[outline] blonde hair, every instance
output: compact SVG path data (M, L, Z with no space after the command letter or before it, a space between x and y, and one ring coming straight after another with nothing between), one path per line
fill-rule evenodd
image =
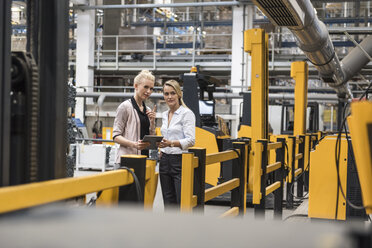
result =
M155 81L155 77L154 76L150 71L146 70L142 70L134 79L134 84L140 85L143 81L144 80L149 80L154 82Z
M188 108L185 104L182 97L183 97L183 93L180 86L178 82L174 80L169 80L164 83L163 88L163 90L165 86L169 86L173 88L178 96L179 98L179 104L183 106L184 107Z

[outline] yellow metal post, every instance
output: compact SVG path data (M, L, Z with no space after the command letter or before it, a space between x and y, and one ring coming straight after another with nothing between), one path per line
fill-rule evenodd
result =
M218 153L218 147L216 138L215 134L212 133L201 128L196 127L195 132L195 136L196 138L194 147L201 147L206 148L206 154L209 154ZM218 177L220 176L220 164L221 163L217 162L216 163L209 165L206 167L205 178L205 182L211 185L216 186L218 181Z
M182 181L181 188L181 197L180 208L182 212L188 212L192 211L193 205L193 195L194 173L194 167L193 163L194 155L193 153L186 153L182 154L182 170L181 183Z
M295 110L294 117L294 130L293 135L295 136L300 135L304 135L306 132L306 120L307 102L308 80L308 64L303 61L296 61L291 64L291 76L295 81L295 101L294 112Z
M294 117L294 126L293 135L295 136L302 135L306 134L307 101L308 81L308 64L304 61L296 61L291 64L291 76L295 81L295 94ZM295 168L299 167L298 166L298 161L295 161ZM295 150L297 155L299 149L297 145Z
M251 115L252 123L252 141L255 142L259 139L267 139L267 132L268 128L267 117L268 90L267 75L268 66L267 63L267 55L268 51L266 43L265 31L262 29L251 29L245 31L245 37L244 47L245 51L251 55L252 59L252 77L251 82L252 100L251 109L252 117Z
M244 197L243 202L246 202L247 200L247 186L248 178L246 177L248 168L248 163L249 159L250 149L247 143L245 146L245 154L244 159L245 157L244 167L245 165L244 172ZM246 212L246 204L244 204L244 209L243 214L247 213Z
M304 171L308 171L309 167L308 169L309 164L310 154L310 139L311 137L308 133L305 137L305 141L303 142L305 142L304 155Z
M156 191L158 179L158 173L155 173L156 161L152 160L146 160L146 178L144 192L144 205L146 209L151 209L154 199ZM119 187L114 187L116 188L112 188L102 191L102 195L98 198L96 202L96 206L116 206L118 205L119 193Z
M293 139L289 138L287 141L288 147L288 159L287 164L289 168L289 172L287 177L287 181L288 183L292 183L292 170L296 169L294 168L293 167L293 150L294 152L293 146L295 146L296 145Z
M107 207L116 206L118 205L119 193L119 188L117 187L113 188L112 188L105 190L103 190L100 197L96 200L96 206L103 207Z
M262 160L263 144L258 142L256 142L254 146L254 154L255 152L254 161L255 159L254 164L252 172L253 182L253 198L252 200L253 204L260 204L260 201L262 197L261 190L261 176L263 172L262 173L261 164Z
M268 37L263 29L251 29L244 32L244 50L250 54L252 58L251 86L252 96L251 106L252 134L252 146L260 139L268 139ZM253 192L253 172L254 162L253 153L250 153L250 162L248 186L248 191Z
M155 173L156 161L154 160L147 160L146 163L146 177L144 197L144 205L145 209L152 209L153 204L157 186L158 179L157 181L157 176Z

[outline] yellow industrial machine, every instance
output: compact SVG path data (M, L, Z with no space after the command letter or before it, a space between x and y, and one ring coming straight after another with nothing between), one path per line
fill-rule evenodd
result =
M222 149L217 140L221 140L229 138L229 132L226 123L221 117L217 116L217 122L215 115L215 102L213 96L213 92L216 90L215 87L220 82L217 78L199 73L197 67L193 67L190 73L186 73L182 75L183 87L183 99L186 105L192 110L195 115L196 119L195 147L201 147L206 148L206 154L219 153L219 148ZM206 178L205 182L210 185L215 186L217 185L221 170L220 163L212 163L206 169ZM204 92L208 94L208 98L206 100Z
M196 126L195 134L196 138L195 143L195 147L201 147L206 148L206 154L219 153L216 137L214 134L201 128L197 127ZM211 185L216 186L218 181L218 177L220 176L220 164L219 162L217 163L211 164L206 167L206 175L205 182Z
M238 138L250 138L252 134L252 131L251 126L243 125L241 125L239 130L238 131Z
M372 151L371 147L372 141L372 103L367 101L355 102L351 104L351 109L352 115L347 118L351 135L345 134L338 136L327 136L317 146L315 151L311 152L309 204L308 213L309 217L314 218L345 220L355 217L365 217L365 214L372 214ZM336 152L336 146L339 141L340 143L339 156Z
M308 216L312 218L346 220L355 217L365 217L365 210L354 209L348 205L341 191L341 187L344 193L346 198L355 205L362 206L362 201L357 171L355 169L355 165L351 148L351 140L347 140L346 136L342 135L338 141L341 142L340 149L340 153L338 167L335 158L335 152L337 136L327 136L318 144L315 150L311 152L310 159L309 197Z
M334 153L336 142L336 137L332 136L333 137L327 137L321 142L317 146L316 150L311 152L310 159L309 197L308 216L314 218L335 219L336 213L336 207L337 209L337 218L340 220L346 220L346 202L342 197L338 185ZM346 138L342 136L341 143L341 150L339 170L341 186L346 190L347 170L347 145Z
M356 102L351 104L351 109L352 115L348 118L348 122L351 136L353 143L353 150L355 155L356 165L361 186L363 202L367 214L372 214L372 102L368 101L361 102Z

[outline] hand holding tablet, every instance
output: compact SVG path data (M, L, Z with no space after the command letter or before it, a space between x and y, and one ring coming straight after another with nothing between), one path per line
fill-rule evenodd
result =
M142 138L142 142L149 142L150 144L151 145L147 148L150 149L157 149L158 145L157 143L161 142L161 141L163 138L163 136L149 135L145 135L143 139Z

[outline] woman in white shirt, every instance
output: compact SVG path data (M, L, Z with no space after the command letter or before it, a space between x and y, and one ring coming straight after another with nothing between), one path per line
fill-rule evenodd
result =
M159 146L161 149L161 156L159 169L162 192L165 207L173 204L180 205L181 185L182 157L182 153L187 152L188 148L195 144L195 115L183 102L181 89L177 81L173 80L170 80L164 83L163 90L164 99L168 106L169 110L162 113L162 124L161 131L163 139Z

